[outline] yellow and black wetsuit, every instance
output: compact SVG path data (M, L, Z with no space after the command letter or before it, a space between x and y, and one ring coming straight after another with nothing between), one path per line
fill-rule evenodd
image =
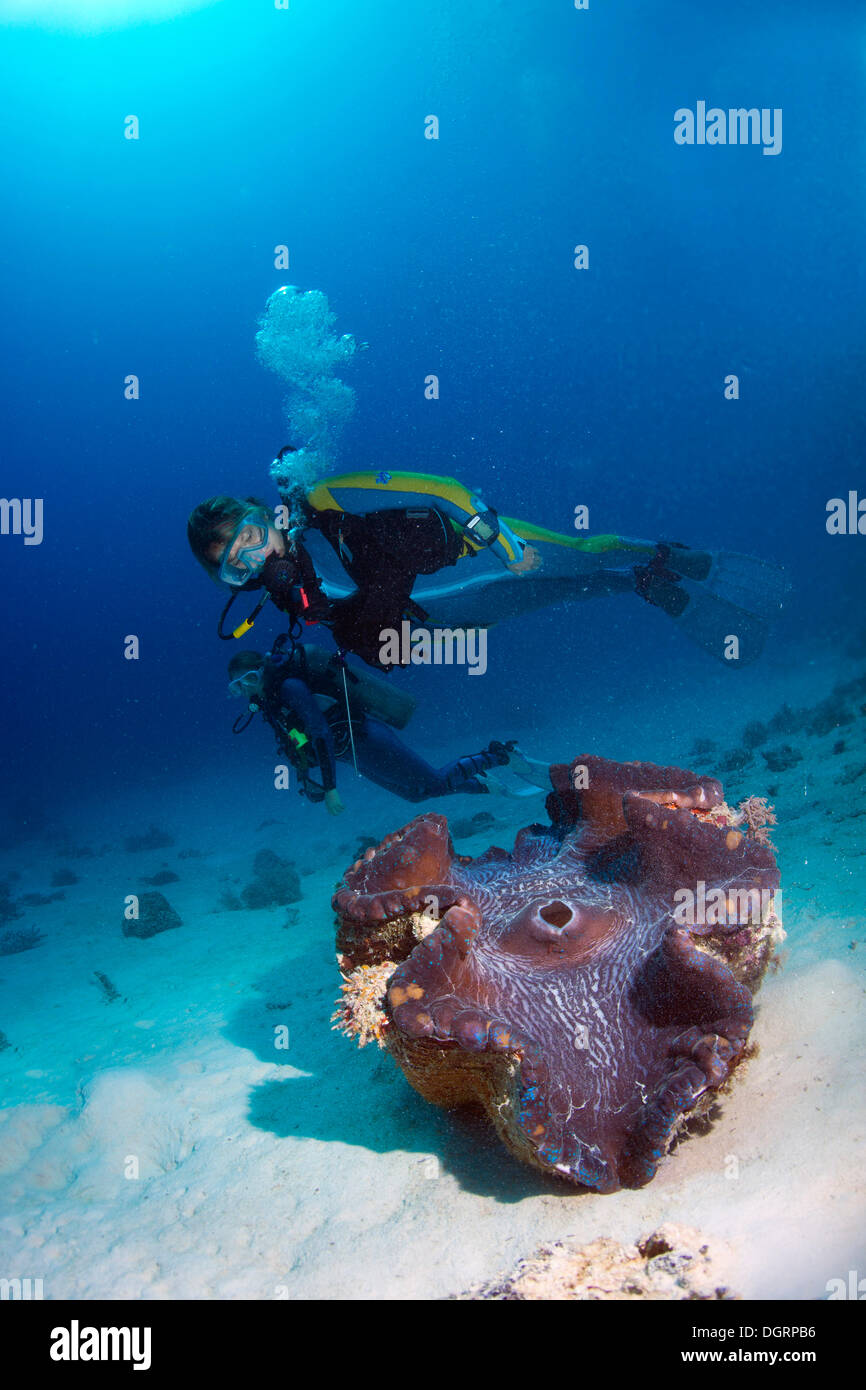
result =
M493 514L463 484L452 478L412 472L358 471L325 479L307 493L307 504L318 519L324 520L326 514L357 517L399 512L421 521L432 511L446 521L452 533L459 538L458 558L488 547L505 565L520 561L524 543L505 520L496 518L495 534L486 541L476 537L480 528L472 526L474 518ZM441 521L433 529L442 530Z
M400 511L411 517L434 511L447 520L460 542L457 559L486 550L508 566L520 562L527 542L535 548L550 547L587 557L587 573L602 567L597 557L617 555L612 561L633 564L639 556L652 554L656 547L654 542L631 540L612 534L583 538L561 534L525 521L496 516L457 479L413 472L359 471L324 479L307 493L307 503L319 529L324 529L328 515L341 518L381 515ZM495 534L488 540L480 539L472 521L486 515L495 516ZM332 523L330 530L341 529Z
M504 618L566 599L635 590L633 565L655 553L655 544L608 535L585 538L563 535L526 522L498 516L456 479L421 473L357 471L327 478L308 491L306 499L311 526L325 537L356 588L352 593L332 584L324 586L334 601L333 631L338 643L377 665L382 630L396 626L403 618L462 626L488 626ZM539 569L523 574L509 568L522 562L527 543L542 557ZM441 572L456 564L454 578L445 579Z
M324 479L306 493L308 533L317 532L330 544L351 584L326 579L322 587L331 605L328 620L338 645L381 667L382 632L409 618L428 626L483 627L557 603L634 592L672 617L689 637L721 660L727 660L731 635L737 636L741 666L759 654L768 620L777 611L788 584L783 571L768 561L734 552L693 550L678 544L626 538L612 533L592 536L565 535L525 521L498 515L456 479L421 473L371 470L345 473ZM540 557L537 569L522 563L527 545Z

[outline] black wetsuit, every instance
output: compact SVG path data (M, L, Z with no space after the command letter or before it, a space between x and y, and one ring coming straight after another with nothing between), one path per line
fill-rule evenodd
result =
M478 775L491 767L504 764L508 758L497 752L486 751L460 758L437 769L425 761L384 722L366 714L351 716L358 773L398 796L413 803L454 793L483 794L490 790ZM306 777L308 795L336 788L336 761L353 762L346 709L338 703L323 711L306 680L294 675L267 683L261 706L264 716L273 727L284 751L294 760L315 769L316 780ZM292 729L308 740L299 749L290 736Z
M466 548L462 537L446 517L434 508L398 509L360 516L330 511L312 515L310 523L326 539L356 589L349 596L328 600L304 545L296 542L291 556L269 558L253 588L265 585L275 605L293 618L325 622L339 647L357 654L370 665L381 667L382 630L397 627L404 617L423 623L427 613L410 597L418 575L430 575L454 564Z

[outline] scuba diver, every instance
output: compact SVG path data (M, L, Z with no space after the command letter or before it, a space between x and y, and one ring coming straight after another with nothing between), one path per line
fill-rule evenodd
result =
M666 613L693 641L727 664L734 656L743 666L760 655L769 619L778 612L788 585L783 570L770 562L737 552L696 550L677 542L634 540L611 534L581 537L560 534L527 522L501 517L455 479L425 474L379 470L331 476L308 488L286 486L276 513L259 499L216 496L196 507L188 521L188 539L194 555L211 577L239 592L263 591L251 616L230 635L244 635L269 597L295 623L320 621L329 626L339 649L354 652L370 665L392 669L382 655L383 631L397 631L404 620L454 629L479 628L555 603L631 592ZM439 573L452 566L460 571L448 582ZM336 557L340 567L334 576L326 573ZM282 450L275 467L293 450Z
M332 816L345 809L336 787L336 761L354 762L358 774L412 803L456 793L485 794L492 789L485 779L488 769L507 766L531 786L516 793L495 779L493 789L509 794L531 794L531 788L549 789L547 765L524 757L513 743L492 742L487 749L435 769L399 738L394 728L404 728L415 708L414 698L366 675L356 673L336 656L329 657L321 648L294 645L288 654L282 652L285 633L266 656L251 650L240 651L229 661L229 694L247 700L250 714L235 721L235 732L242 732L258 711L274 731L280 752L297 771L301 794L315 802L323 802Z

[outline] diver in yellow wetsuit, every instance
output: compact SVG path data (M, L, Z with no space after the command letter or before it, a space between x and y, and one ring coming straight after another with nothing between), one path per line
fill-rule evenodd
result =
M767 621L779 609L787 584L779 567L757 558L726 551L697 551L677 543L635 540L609 534L583 538L565 535L498 514L456 479L426 474L383 470L351 472L323 479L308 489L285 496L276 516L259 500L215 496L195 509L189 520L188 535L193 553L212 577L238 590L262 590L289 618L327 623L340 647L381 668L382 633L408 619L423 626L482 627L555 603L632 592L666 612L695 641L722 660L730 659L732 638L736 639L736 665L755 659L762 647ZM337 579L326 578L322 541L341 564ZM455 566L453 578L442 574Z

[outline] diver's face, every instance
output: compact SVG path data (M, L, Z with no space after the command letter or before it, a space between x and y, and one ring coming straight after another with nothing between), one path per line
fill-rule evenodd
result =
M253 509L244 516L223 543L217 543L211 548L210 558L219 568L220 581L239 587L256 576L271 555L283 555L285 551L285 537L270 523L266 513L258 509Z
M262 686L262 674L260 670L251 670L229 681L228 692L231 697L251 699L261 694Z
M268 530L268 546L266 554L266 558L272 554L276 554L282 557L286 552L286 540L285 533L276 529L273 525L269 525Z

